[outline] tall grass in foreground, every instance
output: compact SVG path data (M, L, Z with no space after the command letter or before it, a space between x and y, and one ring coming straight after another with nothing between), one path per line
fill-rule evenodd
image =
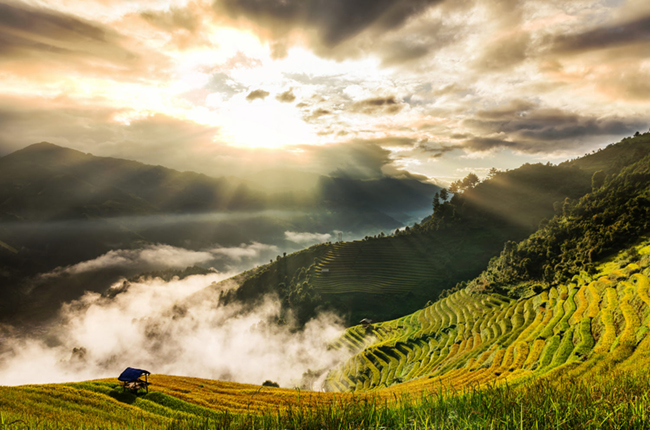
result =
M460 391L442 390L417 395L397 394L390 398L359 396L344 402L338 400L329 402L316 400L290 405L283 409L268 411L260 415L223 413L213 418L191 417L156 423L139 419L135 415L130 422L81 425L55 421L39 422L37 416L18 416L4 414L1 419L0 430L13 429L119 428L136 429L226 429L230 430L265 429L315 430L348 429L601 429L650 429L650 382L647 376L618 373L599 377L591 380L568 378L535 380L518 386L497 385Z

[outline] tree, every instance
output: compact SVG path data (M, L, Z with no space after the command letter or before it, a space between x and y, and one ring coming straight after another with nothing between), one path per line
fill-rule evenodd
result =
M440 206L440 197L438 192L436 192L433 199L433 212L435 213L438 209Z
M442 188L440 191L440 199L444 202L446 202L447 201L449 197L448 192L446 188Z
M480 181L477 175L473 173L471 173L461 180L454 181L450 185L449 191L455 194L457 193L461 193L467 190L475 187Z
M463 190L474 188L480 181L477 175L473 173L470 173L464 178L462 182Z
M605 175L604 171L600 170L595 172L592 176L591 182L592 186L592 191L595 191L601 188L604 184L606 175Z
M488 175L488 179L492 179L497 176L497 174L501 173L501 171L494 167L490 169Z

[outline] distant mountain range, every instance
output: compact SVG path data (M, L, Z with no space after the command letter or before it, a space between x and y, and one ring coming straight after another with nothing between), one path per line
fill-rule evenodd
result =
M416 221L430 213L432 197L441 187L413 179L384 178L367 181L316 175L288 170L265 171L251 178L215 177L115 158L99 157L44 142L35 144L0 158L0 298L8 309L16 310L15 303L31 303L34 295L47 296L47 306L50 311L62 300L75 299L86 289L103 290L107 283L99 279L85 279L81 286L68 279L65 286L38 287L39 293L25 280L37 274L92 259L114 249L131 249L153 244L164 244L194 250L217 246L230 247L257 242L274 246L281 251L292 252L306 245L286 239L285 231L302 232L326 235L336 230L344 232L348 239L395 229ZM288 182L299 182L302 186L284 187Z

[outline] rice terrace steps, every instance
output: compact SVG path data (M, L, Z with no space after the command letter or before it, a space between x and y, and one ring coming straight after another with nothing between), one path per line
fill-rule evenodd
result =
M380 390L389 387L396 390L420 390L432 384L456 389L502 382L515 382L531 378L564 374L579 376L598 374L611 369L633 370L650 358L650 339L647 335L650 324L650 247L647 242L636 247L641 255L640 261L629 263L621 254L611 262L601 265L597 274L591 277L583 272L574 276L572 282L545 290L538 294L517 300L496 294L474 294L461 290L425 308L402 318L365 327L357 326L349 328L343 337L333 344L333 348L346 348L354 354L348 361L329 373L325 385L328 390L343 392Z
M650 428L650 384L644 374L650 358L650 239L635 247L637 258L630 262L628 249L599 266L596 274L576 273L572 281L517 300L496 294L472 294L464 289L405 317L372 325L351 327L330 346L350 351L351 357L328 373L324 385L329 392L309 392L177 376L151 375L151 391L138 396L122 391L116 380L99 380L75 383L0 387L0 428L59 429L69 428L188 429L323 429L500 428L629 429Z
M312 280L313 285L321 294L362 293L380 294L391 293L404 293L415 290L423 282L434 282L442 277L439 269L427 254L417 239L397 237L390 240L371 239L367 241L360 241L332 244L326 254L318 261Z

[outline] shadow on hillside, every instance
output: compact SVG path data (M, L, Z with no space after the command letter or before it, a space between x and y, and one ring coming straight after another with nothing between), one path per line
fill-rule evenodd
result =
M126 392L121 388L117 388L113 390L107 395L113 398L122 403L131 405L137 400L137 395L130 392Z

